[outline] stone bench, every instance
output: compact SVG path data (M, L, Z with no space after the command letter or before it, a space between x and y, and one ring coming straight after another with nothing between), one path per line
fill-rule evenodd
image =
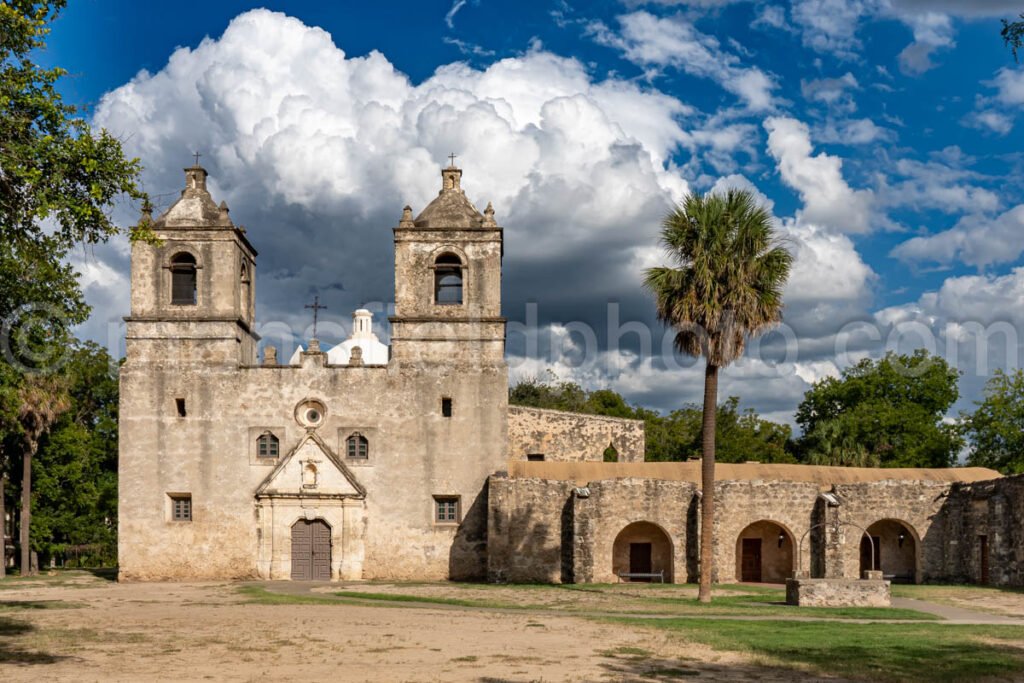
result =
M786 604L810 607L891 607L890 581L879 578L861 579L829 578L796 578L786 579Z
M628 572L624 572L617 574L619 581L637 579L648 579L652 581L656 578L659 582L664 583L664 571L660 571L658 572L644 573Z

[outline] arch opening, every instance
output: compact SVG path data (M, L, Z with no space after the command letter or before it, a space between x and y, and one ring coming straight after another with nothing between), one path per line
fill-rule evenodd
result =
M898 520L890 519L882 519L866 527L867 535L862 535L860 541L860 569L862 577L864 571L871 569L880 570L885 578L895 583L916 583L918 579L918 543L916 531L910 525Z
M613 574L625 580L644 582L650 582L653 577L641 575L663 573L665 583L673 583L673 546L669 535L659 526L651 522L641 521L629 524L618 533L613 544L612 563Z
M458 255L449 252L439 255L436 259L434 265L434 287L435 303L441 305L459 305L463 303L463 263Z
M197 263L195 257L187 252L180 252L173 256L170 263L171 279L171 303L175 305L195 305L197 301Z
M749 525L741 531L737 538L736 547L736 563L735 576L737 581L759 583L783 583L792 576L795 569L795 543L792 534L784 526L769 520L760 520Z

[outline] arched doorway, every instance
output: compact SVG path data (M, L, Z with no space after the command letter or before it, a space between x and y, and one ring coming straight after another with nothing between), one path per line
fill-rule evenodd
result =
M794 568L794 542L792 534L780 524L766 520L761 520L746 527L738 536L736 548L736 580L746 582L783 583L792 576Z
M331 527L322 519L309 520L300 519L291 528L291 580L320 580L329 581L331 577Z
M651 577L622 577L627 574L655 574L663 571L664 582L673 582L673 554L672 543L667 533L658 525L648 522L635 522L625 527L617 536L613 545L612 562L614 575L633 581L650 581Z
M876 522L866 528L867 535L860 538L860 568L862 577L864 571L870 569L881 570L885 578L898 583L917 583L917 535L911 526L898 520L886 519Z

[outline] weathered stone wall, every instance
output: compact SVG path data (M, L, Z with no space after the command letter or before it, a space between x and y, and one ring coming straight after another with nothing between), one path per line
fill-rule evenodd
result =
M891 586L889 581L881 580L837 579L789 579L786 583L786 604L808 607L891 607Z
M986 544L988 552L988 583L1001 586L1024 586L1024 474L995 480L954 486L944 504L942 512L946 530L945 539L944 576L948 581L980 583L984 580L982 552Z
M508 406L509 457L513 460L526 460L529 454L543 455L545 461L560 462L602 461L604 452L610 445L617 449L619 462L642 462L644 458L645 434L643 421L575 413L518 406Z
M671 567L665 567L665 582L683 582L695 573L695 556L690 550L691 539L695 537L697 525L694 484L686 482L628 478L590 482L585 488L585 495L575 494L573 500L573 579L580 583L616 581L615 540L631 523L646 522L660 527L671 547Z
M573 491L575 486L572 482L535 479L512 479L501 474L490 478L488 484L488 580L495 582L572 582Z
M783 579L788 578L799 561L803 570L810 571L812 551L810 534L804 536L811 526L817 498L823 487L815 483L754 480L750 481L716 481L715 560L715 581L732 582L741 579L737 574L740 548L739 540L748 527L762 521L769 521L781 527L787 534L785 541L791 548L790 556L793 563L786 576L777 577ZM777 550L777 538L764 541ZM803 537L802 552L800 545Z

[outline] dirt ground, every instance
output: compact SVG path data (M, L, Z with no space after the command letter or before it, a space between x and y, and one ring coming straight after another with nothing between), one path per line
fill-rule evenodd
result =
M969 586L923 586L898 587L893 594L904 594L908 597L932 601L957 607L993 614L1019 618L1024 616L1024 590L1012 591Z
M248 604L235 584L119 584L86 575L28 584L6 583L0 591L0 681L206 681L320 681L649 681L699 677L704 680L757 681L818 680L793 671L768 668L738 654L717 652L668 634L554 614L515 614L473 609L436 609L420 605L302 604Z

